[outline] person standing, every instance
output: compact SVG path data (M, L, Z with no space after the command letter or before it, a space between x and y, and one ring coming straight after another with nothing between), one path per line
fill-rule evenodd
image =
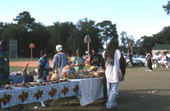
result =
M129 53L129 60L130 66L133 66L133 58L132 60L133 56L132 53Z
M115 110L117 110L117 104L116 99L115 101L117 94L118 96L119 88L119 79L120 75L119 74L121 73L119 73L121 69L120 68L120 62L119 62L121 58L121 53L119 49L118 48L118 41L112 40L108 45L106 49L104 59L105 57L105 72L107 83L107 88L108 102L106 103L106 107L108 111Z
M145 59L145 64L146 70L144 71L149 71L148 63L148 59L149 55L146 51L145 54L146 54Z
M63 68L67 65L69 65L69 62L67 54L63 53L62 50L62 45L56 45L56 50L58 53L54 55L52 64L52 68L53 68L59 71L60 79L64 79L63 78L61 73Z
M47 80L47 76L49 75L49 71L53 69L49 67L49 61L48 57L49 57L51 53L50 49L45 49L44 52L43 56L39 59L38 66L37 81L38 82L42 82ZM44 102L45 101L41 101L41 106L44 107L46 106Z
M152 53L150 51L149 54L147 58L148 65L149 71L152 71L153 70L152 65L153 60L152 59Z
M48 74L49 76L49 71L53 69L51 67L50 69L49 62L48 56L49 57L51 53L50 48L49 50L48 48L44 50L44 52L43 56L39 59L38 66L37 81L37 82L42 81L46 81L47 79Z
M0 85L3 84L9 83L9 58L7 50L8 50L8 44L6 40L1 40L0 43Z

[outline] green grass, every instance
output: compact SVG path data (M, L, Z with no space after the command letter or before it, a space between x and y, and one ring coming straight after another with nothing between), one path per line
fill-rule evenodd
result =
M170 97L170 69L160 68L155 69L151 72L145 72L145 68L141 68L140 67L136 68L127 68L127 71L125 81L121 83L120 87L120 91L118 99L118 105L122 110L119 111L169 111L170 109L170 103L169 105ZM159 91L156 93L152 93L150 92L154 90L156 89Z
M31 61L31 58L9 58L10 61ZM38 61L40 59L38 58L32 58L32 61Z
M10 72L21 71L23 71L21 70L25 67L17 67L11 66L10 68ZM36 68L38 67L29 67L28 66L27 71L31 71L35 69Z
M120 83L120 87L119 94L117 98L118 107L119 111L170 111L170 69L163 68L159 68L155 69L151 72L145 72L145 68L143 67L137 67L127 68L126 76L124 81ZM52 111L67 111L70 109L73 111L103 111L105 110L105 106L103 103L103 99L98 100L86 106L81 107L78 98L74 97L76 98L70 100L70 108L65 98L62 98L58 100L58 101L54 103ZM39 103L28 104L27 107L28 107L28 111L47 111L51 110L51 106L49 105L53 102L52 101L48 101L46 102L48 106L46 108L42 108ZM156 93L152 93L150 92L154 90L156 89L159 91ZM35 110L34 108L35 106L39 107Z
M31 58L9 58L10 61L31 61ZM38 58L32 58L32 61L38 61L40 59ZM54 58L49 58L49 60L52 60Z

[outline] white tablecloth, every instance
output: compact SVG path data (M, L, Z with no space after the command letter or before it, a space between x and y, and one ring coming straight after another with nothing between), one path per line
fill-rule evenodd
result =
M79 83L80 90L78 91L82 91L79 93L82 95L78 96L80 101L80 105L83 106L84 106L93 102L96 100L97 100L103 97L103 78L101 77L99 78L95 78L79 79L70 79L70 81L79 81L80 85Z

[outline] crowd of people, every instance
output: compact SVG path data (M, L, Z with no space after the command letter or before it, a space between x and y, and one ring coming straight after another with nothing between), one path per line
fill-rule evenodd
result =
M106 52L102 55L98 54L98 49L94 47L91 51L90 60L90 65L93 66L97 67L101 67L106 70L105 71L104 80L104 91L106 106L107 110L112 110L118 107L115 99L118 94L119 90L119 80L123 80L125 72L125 62L123 63L124 65L122 65L121 59L123 57L120 50L119 49L117 41L113 40L109 43L109 44L105 51ZM60 76L60 79L64 79L63 78L61 73L63 68L67 65L69 65L74 68L77 72L82 69L85 65L85 59L87 59L87 57L83 57L80 50L76 50L76 55L74 58L71 54L71 50L67 50L64 54L63 49L62 45L56 45L56 49L57 53L56 53L53 58L52 65L50 68L49 59L51 52L52 51L48 48L44 50L44 54L40 58L38 62L37 81L36 79L37 82L46 81L50 71L57 70ZM7 41L1 40L0 43L0 82L3 83L9 83L9 78L8 80L9 72L9 59L7 51L8 45ZM41 101L41 106L44 107L46 106L44 102L45 101ZM27 64L26 69L28 65L29 64Z
M146 70L144 71L153 71L153 68L156 68L158 64L162 67L168 68L169 67L168 64L168 60L167 51L164 51L162 55L161 54L160 58L156 59L153 59L153 57L152 52L147 53L149 52L145 52L146 56L145 57L145 64ZM152 63L155 61L156 61L156 66Z

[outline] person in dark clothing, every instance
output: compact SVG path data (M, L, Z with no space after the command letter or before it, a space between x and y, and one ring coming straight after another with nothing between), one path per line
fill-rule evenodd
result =
M5 40L1 40L0 43L0 85L4 84L9 83L9 58L7 50L8 50L8 42Z
M130 52L129 54L129 58L130 66L133 66L133 62L132 58L133 56Z
M38 66L37 81L38 82L42 82L47 80L47 76L49 75L49 71L53 69L54 68L50 68L49 65L49 61L48 57L50 56L51 52L51 50L47 48L46 50L45 48L44 55L39 59ZM44 102L45 101L41 101L41 106L44 107L46 106Z
M152 65L152 61L153 63L152 58L152 53L150 51L149 54L147 58L148 63L149 71L152 71L153 70Z
M103 65L103 59L101 55L99 54L98 53L98 52L97 48L93 48L92 51L92 53L90 59L90 65L93 66L102 67Z

